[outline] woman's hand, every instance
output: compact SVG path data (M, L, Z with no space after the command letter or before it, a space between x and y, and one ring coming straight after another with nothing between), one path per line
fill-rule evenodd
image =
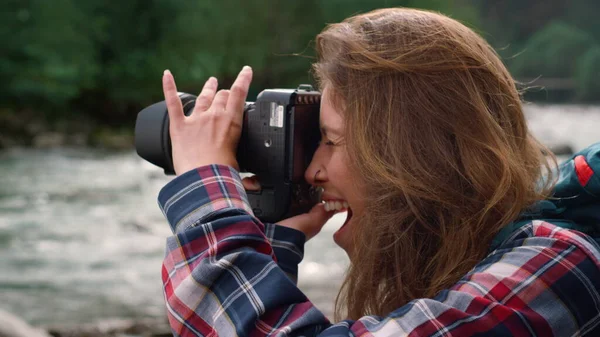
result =
M335 211L325 211L324 204L318 203L307 213L302 214L277 222L278 225L295 229L304 233L307 241L309 240L318 234L326 223L335 213Z
M169 71L165 70L163 77L163 89L170 120L170 131L174 169L177 175L181 174L201 166L212 164L221 164L231 166L239 171L239 167L236 159L236 151L242 128L244 107L252 77L252 69L246 65L239 74L230 90L217 90L218 84L216 78L212 77L208 79L198 97L193 111L190 116L185 117L173 76Z
M325 211L323 203L318 203L307 213L297 215L287 219L282 220L276 223L278 225L295 229L304 233L307 241L309 240L319 233L328 220L335 214L335 211ZM246 190L257 191L261 188L256 176L242 178L242 183Z
M185 116L172 74L167 69L163 76L163 90L169 114L173 161L175 171L178 175L201 166L212 164L221 164L231 166L239 170L236 158L236 151L242 128L243 116L243 111L248 91L252 78L252 71L250 67L244 67L233 84L230 90L221 90L217 92L218 81L212 77L207 81L198 97L193 111L190 116ZM278 225L293 228L304 233L307 241L318 233L327 221L336 212L326 212L322 204L317 204L307 213L299 215L280 221ZM247 178L242 181L246 189L253 190L261 189L257 182Z

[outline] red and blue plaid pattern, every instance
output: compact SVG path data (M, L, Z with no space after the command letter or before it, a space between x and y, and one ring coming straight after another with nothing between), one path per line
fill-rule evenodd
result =
M455 285L432 298L415 300L397 309L385 317L367 316L357 321L345 321L332 325L296 286L297 267L303 256L304 235L298 231L271 224L264 225L252 214L238 173L231 167L212 165L194 170L174 179L160 192L159 203L175 234L169 238L162 273L168 316L174 336L398 336L600 336L600 248L595 241L577 231L557 227L544 221L534 220L515 231Z

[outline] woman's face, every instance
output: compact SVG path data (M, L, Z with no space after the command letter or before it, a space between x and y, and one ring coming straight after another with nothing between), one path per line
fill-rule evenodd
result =
M361 180L351 175L348 155L346 149L346 136L344 132L344 121L342 115L332 107L329 89L325 88L322 93L320 113L321 141L305 174L306 181L313 185L323 187L322 199L325 204L326 210L335 210L339 212L348 211L348 217L343 226L333 234L334 241L350 255L351 243L351 232L355 225L351 219L357 219L356 215L360 215L364 208L360 190Z

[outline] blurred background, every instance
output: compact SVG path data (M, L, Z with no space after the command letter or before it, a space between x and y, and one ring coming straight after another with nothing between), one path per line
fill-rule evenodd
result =
M477 31L493 45L525 92L525 110L533 133L545 143L560 149L565 156L599 140L600 114L600 2L596 0L418 0L411 1L371 0L312 0L294 1L272 0L134 0L124 1L94 0L3 0L0 5L0 78L3 85L0 94L0 309L14 314L32 324L59 330L89 324L97 327L103 322L152 320L165 323L160 273L165 237L170 233L155 200L158 192L169 179L159 169L138 158L133 147L133 132L136 115L144 107L162 99L161 78L164 68L173 71L179 90L196 94L209 76L217 76L222 87L229 87L243 65L253 66L254 74L249 101L265 88L289 88L313 82L308 71L314 59L313 38L328 24L375 8L399 6L434 9L458 19ZM308 242L300 276L300 286L321 309L331 316L332 304L348 260L343 252L334 246L331 236L345 218L341 214L328 223L323 234Z

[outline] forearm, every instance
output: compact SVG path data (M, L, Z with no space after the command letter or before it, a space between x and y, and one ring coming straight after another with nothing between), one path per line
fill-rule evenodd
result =
M295 274L293 263L284 267L286 272L276 264L273 247L265 234L265 227L252 214L237 172L226 166L205 166L195 171L191 171L177 178L162 190L158 200L175 233L167 242L167 252L163 267L163 279L170 323L177 336L196 329L204 334L216 332L223 336L273 333L283 326L286 331L298 331L313 330L314 334L329 324L324 315L313 306L286 273ZM300 261L302 255L272 233L274 244L281 253L294 255Z
M272 247L276 260L277 264L295 284L298 280L298 264L302 261L304 253L305 235L301 232L294 229L271 223L265 223L264 225L266 237Z

